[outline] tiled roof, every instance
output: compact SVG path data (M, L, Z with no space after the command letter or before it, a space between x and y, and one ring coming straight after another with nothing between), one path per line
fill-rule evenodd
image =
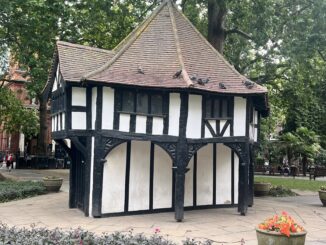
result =
M80 45L68 43L69 42L57 41L57 50L59 58L60 71L61 71L63 78L67 81L72 81L79 82L85 73L87 73L99 68L105 64L109 60L114 56L114 52L106 50Z
M84 70L83 76L83 80L115 84L119 84L152 87L173 88L189 88L209 91L221 93L244 94L261 94L267 92L266 88L249 81L249 86L246 86L247 78L237 72L209 43L196 29L190 22L177 8L171 1L164 1L147 19L113 50L114 54L113 58L111 53L92 52L89 54L83 53L83 56L75 57L74 64L79 62L78 70L76 78L81 76L81 71ZM64 67L69 65L70 59L67 59L68 63L60 64L62 69L73 71ZM101 62L104 55L111 56L105 62ZM173 77L179 70L181 73L179 77ZM61 54L59 49L59 58L62 59ZM67 58L69 54L67 50L65 54ZM85 63L86 67L82 67L81 63ZM203 84L197 81L202 80ZM96 59L97 62L91 62Z

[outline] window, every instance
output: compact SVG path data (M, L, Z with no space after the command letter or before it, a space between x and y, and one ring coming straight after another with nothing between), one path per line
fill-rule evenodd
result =
M206 98L206 107L205 105L206 113L206 118L226 118L231 116L230 113L230 100L227 98L219 98L210 97Z
M122 109L121 107L122 112L141 114L156 115L160 116L163 115L163 99L161 94L150 94L142 92L137 93L130 91L123 91L122 94ZM136 107L135 105L136 102Z

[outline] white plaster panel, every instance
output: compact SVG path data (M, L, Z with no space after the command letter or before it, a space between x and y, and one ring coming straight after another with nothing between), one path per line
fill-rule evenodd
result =
M93 136L91 139L91 156L90 173L90 187L89 204L89 216L92 217L92 207L93 191L93 185L94 187L93 180L94 163L94 143L95 139Z
M97 103L96 105L97 97L97 87L93 87L92 90L92 98L91 105L92 111L91 109L92 113L91 111L92 119L92 129L95 129L96 117L96 109Z
M231 204L231 190L232 192L231 183L231 173L232 169L231 156L232 152L230 148L227 147L222 144L217 144L216 147L216 204Z
M202 96L200 95L189 95L188 115L187 125L187 129L186 132L187 138L201 138L201 133L202 113Z
M258 140L258 129L256 128L254 128L254 141L257 142Z
M205 138L212 138L213 136L210 132L207 126L205 124ZM213 129L216 134L216 120L210 120L207 122L209 122Z
M197 205L208 205L213 204L213 146L214 145L210 144L200 149L197 154Z
M193 156L188 165L189 171L186 173L185 178L185 192L184 205L185 207L192 206L193 206L193 182L194 164L194 158Z
M58 87L57 78L58 77L55 77L52 88L52 92L56 91Z
M102 213L109 213L122 212L124 211L125 195L125 189L126 167L127 143L123 143L112 150L106 158L106 163L104 164L103 175L102 203Z
M125 132L129 132L130 128L130 115L128 114L122 114L121 112L120 116L119 125L119 130Z
M146 132L146 126L147 118L146 116L138 115L136 117L136 130L135 128L136 133L141 133L145 134Z
M234 97L234 124L233 126L234 136L245 136L246 132L246 105L247 101L245 98L239 97Z
M253 124L250 124L249 127L249 138L252 140L254 140L255 136L255 129Z
M129 211L145 210L149 210L149 199L150 165L150 142L132 141L131 143L130 166L130 172L129 195Z
M56 130L61 131L61 113L57 115L58 125L58 129Z
M71 114L72 120L71 118L72 129L86 129L86 112L72 112Z
M180 107L181 103L180 94L176 93L172 93L170 94L169 107L169 135L178 136L179 134L179 127L180 111Z
M62 130L65 130L65 113L62 113Z
M163 130L164 126L163 118L159 117L153 117L153 123L152 134L155 135L161 135L163 134Z
M52 121L52 125L51 130L53 133L55 130L55 116L52 116L51 121Z
M71 140L69 139L64 139L65 143L69 149L70 147L71 149Z
M72 105L75 106L86 106L86 88L76 87L72 87Z
M253 120L254 124L258 124L258 112L255 110L253 110Z
M24 152L25 148L25 135L22 133L20 133L19 136L19 149L21 153Z
M54 131L57 131L57 115L55 115L54 118Z
M172 161L169 155L160 147L155 145L154 150L154 176L153 181L154 179L153 188L153 209L166 208L172 208Z
M107 129L111 130L113 129L114 109L114 89L113 89L109 87L103 87L103 99L102 118L102 129ZM129 128L128 126L128 130L129 132Z
M237 154L234 153L234 203L237 204L238 204L238 197L239 181L239 159L237 155Z
M230 125L228 125L226 130L223 136L226 137L230 136ZM226 124L227 120L220 120L220 130L222 131L225 124Z

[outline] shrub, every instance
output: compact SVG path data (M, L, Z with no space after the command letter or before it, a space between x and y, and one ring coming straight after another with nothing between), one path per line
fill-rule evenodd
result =
M269 195L276 197L281 197L292 196L296 196L296 193L292 192L291 189L285 187L281 185L277 185L279 186L272 186L269 192Z
M7 202L13 200L22 199L42 194L45 194L45 188L41 182L23 181L19 182L7 180L5 181L1 181L0 184L0 203L5 202Z
M321 165L326 166L326 150L323 149L321 150L320 151L315 158L314 161L316 165Z
M31 229L10 227L4 224L0 224L0 244L9 244L13 245L18 244L36 244L45 245L49 244L64 245L114 245L135 245L139 244L144 245L173 245L177 244L162 237L156 232L150 237L146 237L142 234L133 234L132 230L126 233L117 232L112 234L103 234L98 236L91 232L86 231L79 228L74 230L64 231L58 228L50 230L45 228L36 228L32 225ZM200 242L188 239L182 243L185 245L210 245L212 242Z

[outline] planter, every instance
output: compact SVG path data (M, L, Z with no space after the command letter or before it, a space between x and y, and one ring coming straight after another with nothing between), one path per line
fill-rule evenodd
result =
M291 233L290 237L285 236L284 234L280 234L279 232L269 231L262 230L257 228L256 233L258 241L258 245L304 245L307 232L293 233Z
M257 196L264 196L268 195L271 187L271 183L259 182L254 182L254 195Z
M326 206L326 191L324 190L319 190L319 197L324 207Z
M43 183L47 191L52 192L58 192L60 190L63 180L63 178L53 177L44 177L43 179Z

